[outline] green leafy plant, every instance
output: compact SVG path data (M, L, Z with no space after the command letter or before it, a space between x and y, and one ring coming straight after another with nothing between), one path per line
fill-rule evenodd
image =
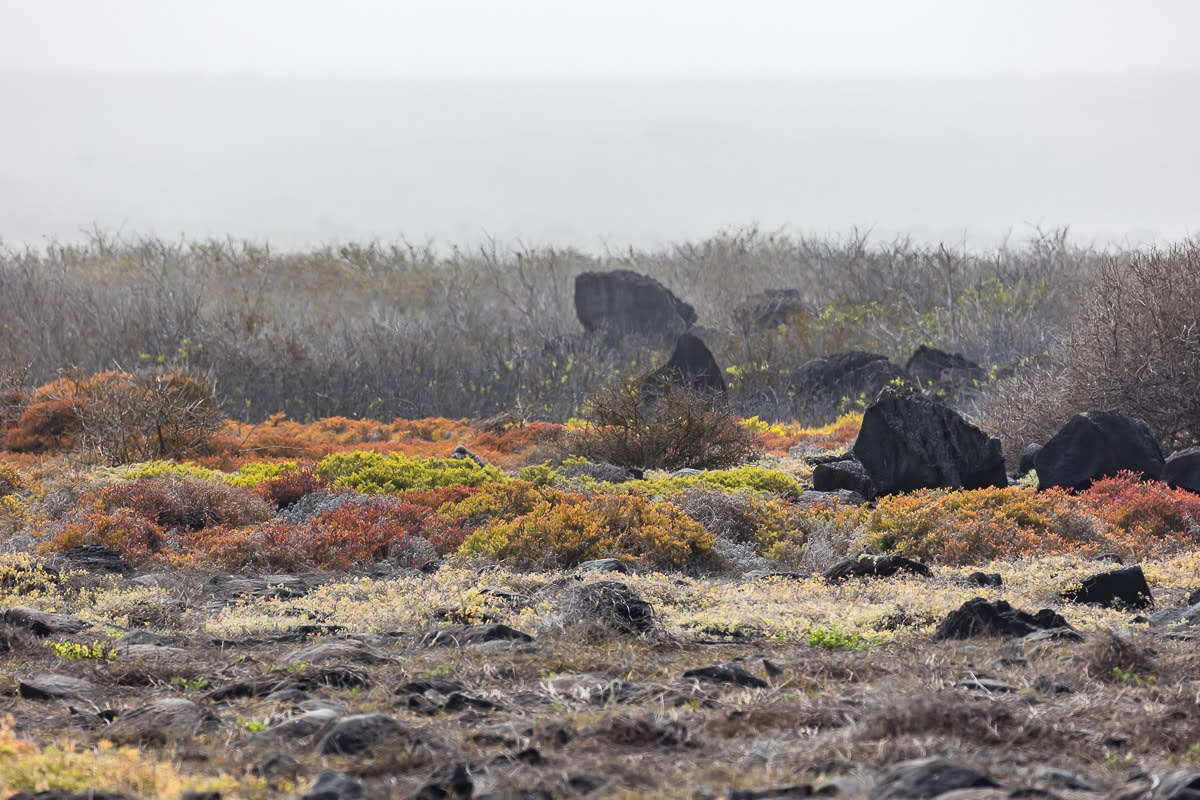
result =
M238 725L251 734L261 733L267 730L267 725L264 721L243 718L239 717L237 721Z
M507 476L496 467L480 465L470 459L413 458L399 454L384 454L366 451L356 451L328 456L317 465L315 472L318 477L331 480L335 486L351 488L367 494L392 493L413 490L423 490L455 485L474 486L508 480Z
M854 650L863 649L870 646L857 632L844 632L833 626L814 626L807 629L804 633L806 641L812 646L838 650Z
M1127 669L1120 666L1114 666L1112 670L1112 674L1114 682L1135 687L1143 687L1151 685L1157 682L1157 678L1152 675L1142 674L1132 669Z

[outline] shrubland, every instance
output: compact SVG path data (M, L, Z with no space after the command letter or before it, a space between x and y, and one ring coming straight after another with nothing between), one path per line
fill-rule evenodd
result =
M791 385L791 374L805 361L828 352L857 349L883 353L902 363L921 344L932 344L1003 372L1023 360L1043 358L1072 323L1078 292L1101 266L1105 253L1071 244L1065 232L1037 232L1026 241L983 251L898 240L877 243L862 231L830 238L796 237L746 228L657 249L589 253L556 247L506 247L494 241L475 248L369 242L284 254L256 242L141 239L96 234L86 242L0 252L0 354L0 409L11 390L47 383L65 370L87 375L120 366L127 372L146 366L183 367L215 378L217 398L226 417L258 423L281 411L292 419L470 417L478 420L518 408L524 418L563 421L576 414L591 391L616 377L646 372L669 344L629 338L613 349L581 335L572 302L574 275L587 270L630 269L652 276L695 306L709 344L726 371L735 412L770 420L830 421L825 410L809 409ZM735 312L740 302L765 289L795 289L805 308L778 329L756 330Z
M461 763L480 793L576 792L591 781L623 796L687 796L836 780L851 796L895 762L936 752L967 761L1016 787L1041 780L1018 762L1079 771L1105 790L1195 764L1195 660L1188 623L1160 625L1118 609L1068 604L1060 593L1115 560L1140 563L1162 608L1184 610L1197 585L1200 496L1123 472L1080 491L1036 490L1031 482L978 490L925 490L860 504L808 491L812 457L846 452L863 422L858 398L818 414L788 393L790 371L815 354L862 347L902 360L918 344L935 344L982 361L994 380L963 407L1005 438L1010 455L1084 408L1115 405L1149 420L1168 447L1195 442L1196 246L1101 254L1052 235L986 254L861 239L819 241L735 230L699 244L600 257L553 249L457 251L371 245L283 255L249 244L93 240L89 245L0 254L0 353L0 610L69 613L73 628L40 638L7 618L0 626L0 680L11 716L0 719L0 791L113 791L149 796L282 797L306 791L324 768L341 768L381 796L444 796L448 765ZM647 408L635 379L661 362L660 344L629 341L607 351L574 334L568 287L580 269L636 268L688 293L714 337L730 390L724 402L683 393ZM421 744L392 758L357 760L274 738L309 709L386 714ZM1060 611L1085 640L930 642L940 619L978 597ZM775 330L752 330L731 309L753 290L799 286L808 308ZM903 555L932 565L934 574L839 582L818 573L861 553ZM99 701L45 701L21 685L43 671L91 681ZM617 597L645 628L578 624L587 597ZM488 642L486 658L454 638L492 621L527 631L534 641ZM176 741L167 726L137 722L148 697L198 717ZM281 777L259 757L282 748L296 754ZM731 684L696 676L717 666L736 677ZM451 695L403 689L438 679ZM1000 575L1002 585L971 582L979 569Z

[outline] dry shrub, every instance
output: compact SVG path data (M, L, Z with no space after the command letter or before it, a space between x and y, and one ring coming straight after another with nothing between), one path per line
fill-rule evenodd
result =
M106 486L82 499L83 504L90 505L98 512L107 513L120 509L128 509L142 518L167 530L197 531L217 525L240 526L264 521L270 517L270 509L253 491L240 487L191 478L176 479L139 479Z
M1116 408L1147 421L1168 448L1180 447L1200 440L1200 240L1191 240L1163 249L1158 248L1108 258L1086 285L1078 317L1064 343L1061 370L1047 366L1016 380L990 402L989 427L1004 438L1006 449L1012 457L1031 441L1045 441L1075 412Z
M127 560L135 564L163 561L170 563L187 560L201 540L222 540L230 530L251 531L251 526L265 521L272 515L269 506L249 489L190 478L173 479L142 479L113 484L83 494L79 499L78 510L55 526L45 548L61 553L80 545L101 545L115 549ZM262 549L264 544L260 539L252 546L238 548L225 541L218 550L223 556L214 563L195 563L200 567L220 566L239 567L253 560L238 560Z
M687 488L671 500L686 514L701 525L715 537L718 551L724 560L744 571L764 567L761 556L790 561L789 552L803 544L804 534L800 529L793 505L779 498L770 498L745 490L732 491L697 486Z
M134 564L142 564L153 558L161 549L166 539L165 528L128 509L117 509L110 513L94 512L80 515L58 526L46 546L51 552L65 552L77 546L96 545L112 548L121 554L124 559Z
M1090 637L1084 651L1084 667L1087 674L1099 680L1129 683L1148 682L1154 675L1153 651L1146 644L1128 635L1119 634L1111 630L1104 630Z
M671 470L683 468L707 469L729 467L750 459L758 437L717 398L669 382L663 385L660 396L652 402L648 401L638 381L625 381L592 397L588 427L567 438L567 450L595 462L604 462L641 469L656 468Z
M275 548L295 553L302 562L310 566L342 570L387 560L409 567L419 567L457 549L466 537L467 531L458 521L437 514L429 508L392 497L364 497L338 506L298 526L277 525L267 526Z
M26 387L26 383L28 376L28 368L20 368L13 365L0 365L0 431L4 431L16 424L21 414L31 399L31 394Z
M20 451L35 452L76 449L113 465L198 454L209 450L214 434L222 427L222 416L210 379L196 372L158 370L144 373L104 372L82 378L60 378L38 389L6 438L8 448Z
M275 509L282 510L289 508L310 494L327 489L330 481L317 475L311 466L296 471L283 474L265 481L256 487L258 494Z

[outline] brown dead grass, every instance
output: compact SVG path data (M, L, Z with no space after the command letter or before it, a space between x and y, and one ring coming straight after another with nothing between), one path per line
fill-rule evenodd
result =
M1199 728L1200 655L1192 642L1157 638L1125 615L1072 606L1055 606L1088 635L1084 642L1005 643L997 640L934 643L923 624L893 632L864 649L826 649L777 632L801 628L791 617L876 637L874 622L901 606L933 616L960 600L954 574L920 584L902 579L830 587L807 581L736 584L655 575L619 577L654 604L659 627L651 636L577 634L552 623L556 611L538 592L557 577L491 572L482 581L530 596L528 606L494 604L469 591L480 576L450 571L417 581L339 579L292 599L221 598L184 583L163 595L186 608L149 626L186 651L181 658L66 661L22 633L8 637L16 646L0 660L0 718L10 715L21 740L91 749L114 732L111 726L58 702L38 702L17 697L18 680L45 670L86 678L104 687L101 708L124 714L156 697L185 697L199 704L213 727L190 741L130 734L148 758L170 761L187 776L244 775L279 752L296 759L302 783L328 767L358 775L378 797L409 797L456 762L470 765L478 793L540 788L566 797L571 776L603 775L602 797L694 797L696 793L862 779L864 789L878 770L901 759L937 754L974 765L1010 787L1030 786L1037 765L1075 771L1106 791L1136 768L1152 772L1188 765ZM317 756L314 739L276 742L255 733L302 713L295 703L258 692L215 694L237 684L299 689L354 713L382 712L443 742L437 760L412 753L343 758ZM538 636L534 645L427 649L417 645L423 633L442 624L429 609L452 601L466 608L481 602L499 620ZM36 597L2 594L0 602L76 612L98 622L146 596L120 579L74 578ZM383 659L374 663L288 664L284 654L324 637L297 642L287 626L316 617L341 625ZM454 681L497 708L444 711L408 704L396 687L432 676ZM1047 598L1064 573L1054 561L1004 566L1010 587L995 593L1027 608L1033 598ZM718 621L740 614L762 631L720 644L701 644L683 621L703 617ZM770 684L759 690L682 679L687 669L735 661ZM1163 597L1181 593L1190 571L1166 562L1146 566L1163 583ZM104 624L71 639L88 643L120 632ZM368 677L367 687L321 677L341 670ZM962 688L961 681L994 680L1009 691ZM1046 680L1069 686L1069 694L1046 691ZM283 782L262 797L288 797Z

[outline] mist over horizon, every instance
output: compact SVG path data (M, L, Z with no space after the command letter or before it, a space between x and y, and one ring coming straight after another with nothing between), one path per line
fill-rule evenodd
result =
M900 236L985 246L1068 225L1076 242L1126 245L1183 238L1194 232L1194 188L1200 181L1200 161L1188 156L1200 124L1200 108L1184 101L1200 83L1200 70L1098 75L711 77L530 78L65 73L0 70L0 101L14 123L0 128L0 238L8 247L80 240L91 229L131 236L250 238L291 249L349 240L412 241L471 246L487 239L599 249L659 246L749 224L804 235L839 235L868 228L878 240Z

